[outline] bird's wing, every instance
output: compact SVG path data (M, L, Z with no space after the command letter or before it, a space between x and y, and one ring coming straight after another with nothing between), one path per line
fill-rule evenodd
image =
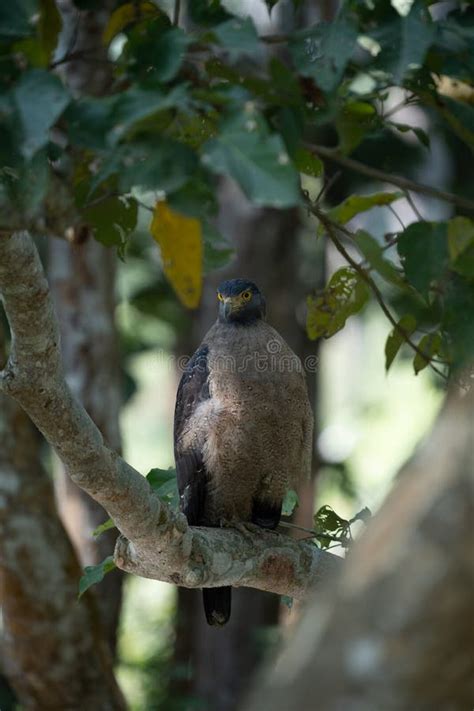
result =
M202 453L202 443L199 437L188 436L193 434L190 430L193 426L193 417L199 404L210 397L208 380L209 374L207 359L208 355L208 345L202 345L195 353L188 363L180 381L177 393L174 422L174 443L177 478L181 509L191 525L198 525L201 521L204 510L206 491L206 473Z

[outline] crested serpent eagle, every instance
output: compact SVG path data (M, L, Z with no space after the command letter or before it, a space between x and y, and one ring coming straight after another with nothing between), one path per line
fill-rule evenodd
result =
M218 318L188 363L178 388L175 412L174 443L180 506L190 525L218 527L252 523L265 528L275 528L279 523L284 496L300 477L309 476L312 450L313 419L301 362L277 331L265 322L265 299L255 284L245 279L233 279L222 283L218 289ZM231 604L231 587L203 588L205 614L209 624L219 626L229 620Z

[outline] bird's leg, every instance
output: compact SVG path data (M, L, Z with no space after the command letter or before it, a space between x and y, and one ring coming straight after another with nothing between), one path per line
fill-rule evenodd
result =
M219 524L222 527L229 528L233 528L239 531L243 536L249 540L257 533L261 533L262 529L261 527L251 522L221 518Z

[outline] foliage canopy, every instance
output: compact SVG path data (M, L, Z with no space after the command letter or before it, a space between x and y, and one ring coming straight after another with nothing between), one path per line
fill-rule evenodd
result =
M61 69L75 57L73 45L59 56L57 46L62 21L53 0L23 0L0 8L0 183L1 229L57 230L58 194L69 226L76 230L86 223L98 241L123 251L135 228L140 204L146 202L153 212L150 230L162 249L165 270L183 302L195 307L199 297L203 261L207 269L222 265L232 253L211 224L217 210L216 192L219 176L231 176L254 205L283 209L297 207L308 210L319 219L318 234L333 242L349 264L332 276L324 292L308 296L308 335L313 338L332 335L374 295L393 324L386 346L387 369L405 341L413 348L415 373L429 365L445 375L466 365L474 349L474 224L465 213L474 206L469 196L441 194L461 212L443 221L418 220L388 237L386 242L364 231L353 232L345 226L358 213L395 202L408 193L405 183L392 173L388 160L380 159L385 181L403 190L368 194L364 188L328 211L302 188L303 174L324 181L323 158L381 180L364 160L363 147L383 136L395 137L398 145L412 135L423 151L430 151L430 138L422 127L394 121L393 94L397 93L403 106L417 106L427 112L433 130L451 132L455 146L474 147L473 71L474 67L474 9L461 3L444 15L436 3L424 1L346 0L333 22L316 24L281 36L259 36L251 18L234 16L216 0L190 2L191 30L185 31L155 2L118 4L102 36L112 80L107 96L74 96L62 80ZM74 0L79 11L101 6L98 0ZM387 288L398 312L393 314L384 301ZM98 61L84 50L80 61ZM438 193L429 186L420 186L420 192ZM357 161L346 162L355 153Z

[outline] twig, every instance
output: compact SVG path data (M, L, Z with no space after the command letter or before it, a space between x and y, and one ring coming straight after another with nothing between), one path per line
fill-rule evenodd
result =
M419 211L409 191L407 191L409 190L405 191L404 190L406 199L415 214L420 221L424 222L426 221Z
M413 103L414 103L415 95L412 94L410 97L405 97L402 101L395 105L390 109L388 110L386 114L383 114L383 119L385 120L396 113L400 110L408 106Z
M421 183L416 182L402 176L394 175L366 165L356 160L341 155L337 150L323 146L307 144L307 148L319 156L333 161L346 168L375 179L395 185L405 191L411 190L418 193L425 194L440 200L451 203L465 210L474 212L474 201Z
M319 533L312 529L309 529L292 523L280 521L279 526L287 528L291 528L307 533L311 534L311 538L322 538L333 541L337 542L341 545L341 539L326 533Z
M344 258L368 285L373 293L383 312L393 326L395 330L399 332L403 338L410 347L425 360L428 362L433 371L437 373L440 377L447 381L448 379L444 373L434 366L430 359L421 351L395 319L388 308L379 289L376 284L367 272L350 255L336 236L336 229L352 236L346 228L342 229L339 225L331 220L317 208L312 206L311 210L324 226L329 237L337 249Z
M332 175L330 179L325 182L318 194L315 200L315 203L318 204L321 200L324 195L329 191L341 175L341 171L338 171Z
M391 204L388 204L387 206L394 216L401 226L403 230L405 230L405 226L403 222L394 208Z
M78 50L74 52L67 53L59 59L54 61L49 64L49 69L53 69L62 64L79 59L84 62L106 64L116 64L112 59L88 56L89 53L97 51L94 47L89 49Z

